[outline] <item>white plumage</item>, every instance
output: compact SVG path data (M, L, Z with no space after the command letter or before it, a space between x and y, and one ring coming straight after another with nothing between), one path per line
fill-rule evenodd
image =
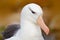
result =
M43 36L42 35L41 29L37 23L37 21L38 17L42 15L43 12L40 6L36 4L32 3L30 4L29 4L25 6L24 7L22 10L21 15L21 19L20 23L21 27L17 32L15 35L10 38L4 40L44 40Z

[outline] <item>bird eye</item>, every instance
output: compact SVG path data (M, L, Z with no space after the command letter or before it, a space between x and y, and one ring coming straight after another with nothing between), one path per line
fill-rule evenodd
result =
M29 8L30 11L34 14L35 14L35 12Z
M34 14L36 13L34 11L30 11Z

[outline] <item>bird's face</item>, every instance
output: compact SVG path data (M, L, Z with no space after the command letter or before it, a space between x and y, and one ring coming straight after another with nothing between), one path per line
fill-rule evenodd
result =
M40 16L41 16L43 12L40 6L36 4L32 3L27 5L23 8L21 15L22 18L23 16L23 18L28 20L31 21L36 22L39 17Z
M40 6L36 4L32 3L27 5L22 9L21 16L21 22L23 22L25 20L29 21L35 24L38 24L43 31L48 35L49 31L49 29L45 24L41 16L43 13L43 12Z

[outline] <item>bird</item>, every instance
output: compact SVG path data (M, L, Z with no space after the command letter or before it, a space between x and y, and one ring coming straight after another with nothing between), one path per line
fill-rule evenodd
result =
M38 5L38 4L35 3L31 3L24 6L23 9L22 8L21 15L20 15L20 28L19 27L17 31L15 30L16 32L13 33L14 35L10 36L8 35L9 37L5 38L4 40L44 40L43 36L42 36L41 28L43 29L45 29L44 31L46 32L47 31L48 32L47 30L47 27L46 26L44 28L41 27L41 25L38 24L37 21L41 15L43 14L43 12L41 6ZM45 31L46 30L46 31Z

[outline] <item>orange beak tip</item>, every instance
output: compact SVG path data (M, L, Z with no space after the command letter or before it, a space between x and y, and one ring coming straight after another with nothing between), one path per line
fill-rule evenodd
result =
M47 30L45 32L47 36L49 33L49 29L45 29Z

